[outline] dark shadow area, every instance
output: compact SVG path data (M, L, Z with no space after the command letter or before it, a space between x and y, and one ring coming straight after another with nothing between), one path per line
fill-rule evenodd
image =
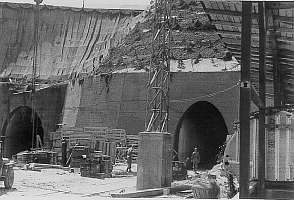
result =
M192 153L195 146L199 149L200 155L200 160L199 169L211 169L216 163L219 150L222 145L224 145L228 131L224 120L221 114L215 106L208 102L204 101L201 101L194 104L184 113L179 122L177 128L176 132L176 136L174 146L178 153L178 160L183 161L188 157L190 157Z
M14 110L10 115L4 126L2 133L2 135L5 135L4 149L4 153L5 157L11 158L11 156L16 154L19 152L26 150L30 150L32 147L33 124L32 121L32 109L26 106L22 106ZM36 148L36 136L39 135L43 143L43 130L41 120L35 112L35 120L34 143L33 147Z

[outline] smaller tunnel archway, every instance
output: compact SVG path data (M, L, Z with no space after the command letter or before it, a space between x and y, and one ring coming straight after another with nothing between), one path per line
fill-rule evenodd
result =
M216 107L212 104L206 101L199 101L190 106L183 115L180 119L177 126L175 137L174 147L178 153L178 159L181 161L185 161L187 157L190 157L195 147L197 147L199 151L200 155L199 169L210 169L216 164L217 158L219 152L223 147L225 143L228 130L222 115Z
M36 139L38 134L43 144L43 137L44 133L42 125L41 120L37 113L35 113L34 118L35 123L34 132L34 145L32 146L33 129L32 116L32 108L25 106L21 106L12 111L6 121L2 130L2 135L6 136L5 137L4 148L4 153L5 157L11 157L21 151L29 150L33 147L36 148Z

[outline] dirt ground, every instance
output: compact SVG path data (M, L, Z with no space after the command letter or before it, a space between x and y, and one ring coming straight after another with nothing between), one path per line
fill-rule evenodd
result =
M137 165L133 163L132 168L133 173L125 174L126 164L120 164L115 166L114 166L113 172L117 175L111 178L100 179L94 178L82 177L78 172L74 173L60 169L43 169L39 171L24 170L19 167L15 167L15 176L13 188L10 190L6 190L3 184L0 183L0 199L7 199L12 200L17 199L30 199L28 200L36 199L40 200L51 199L57 200L70 199L90 199L111 199L111 193L131 192L136 190L136 178ZM166 195L158 197L148 198L137 198L141 200L148 199L186 199L189 195L191 198L191 193L185 193L174 195ZM188 176L193 177L188 180L174 182L173 185L186 184L193 184L194 181L198 182L206 172L201 172L198 174L198 178L194 176L192 171L189 171ZM221 188L221 193L223 193L224 182L220 178L218 181ZM226 195L221 194L221 198Z
M49 199L59 200L68 199L107 199L111 198L110 194L113 193L135 191L136 189L136 176L131 174L126 176L122 175L119 177L100 179L83 177L78 173L72 173L59 169L42 169L40 173L39 171L24 170L18 167L15 167L15 176L13 188L10 190L6 190L0 182L0 199L7 199L12 200L17 199L38 199L42 200ZM114 167L114 171L118 173L125 171L126 165L119 165ZM169 195L156 198L157 199L171 199L169 198L178 199L182 199L179 197ZM132 164L132 168L133 172L136 172L136 164Z

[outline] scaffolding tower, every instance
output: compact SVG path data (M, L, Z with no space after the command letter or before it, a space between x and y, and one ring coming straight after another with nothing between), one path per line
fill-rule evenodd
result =
M147 102L146 131L149 132L155 131L156 132L168 132L168 118L169 114L168 110L169 106L169 87L170 65L170 59L171 25L171 0L155 0L154 5L154 10L152 46L152 52L150 62L149 72L148 87Z

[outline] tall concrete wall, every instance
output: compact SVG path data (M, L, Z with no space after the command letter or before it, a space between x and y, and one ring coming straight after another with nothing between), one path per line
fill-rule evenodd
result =
M75 77L76 73L92 72L93 68L99 66L99 59L101 55L105 56L110 48L115 47L134 26L140 20L142 16L133 17L141 12L140 11L120 10L84 9L46 6L42 6L40 13L39 36L39 43L37 57L38 66L37 71L38 76L42 79L54 78L71 75ZM0 77L17 77L19 78L32 76L34 30L34 13L33 6L29 4L0 3Z
M106 126L112 128L121 128L126 129L128 134L136 134L144 130L145 115L146 107L146 85L148 76L147 73L118 73L108 76L104 75L91 77L81 82L72 83L68 86L64 112L63 123L69 126L83 127L88 126ZM179 72L171 74L170 93L170 113L169 128L170 132L174 133L178 123L184 112L192 105L198 101L207 101L213 104L221 113L225 120L229 133L232 133L232 125L233 121L238 119L239 105L239 88L237 84L239 80L239 72L226 72L192 73Z

